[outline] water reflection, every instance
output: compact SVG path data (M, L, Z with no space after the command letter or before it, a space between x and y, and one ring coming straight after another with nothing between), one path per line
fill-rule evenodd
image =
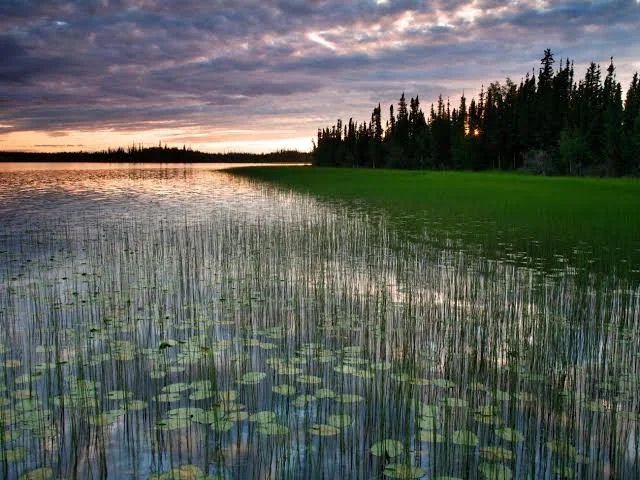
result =
M578 276L568 270L550 275L506 261L491 260L414 239L408 242L380 216L350 207L321 205L311 199L256 185L208 168L136 168L57 171L26 170L0 173L0 321L3 337L0 341L0 467L3 477L13 478L36 469L63 478L410 478L448 476L463 478L638 478L638 415L640 294L636 286Z

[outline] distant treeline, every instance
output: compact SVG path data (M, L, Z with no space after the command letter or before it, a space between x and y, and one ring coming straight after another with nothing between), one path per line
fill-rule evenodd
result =
M283 150L271 153L256 154L252 153L208 153L196 151L185 147L181 148L156 147L148 148L132 146L126 149L123 148L113 149L97 152L32 153L28 152L0 152L0 161L9 162L72 162L139 163L280 163L310 163L312 158L310 153L288 150Z
M423 114L418 96L411 98L408 105L403 92L396 112L391 104L388 119L383 128L381 106L374 107L370 123L356 124L351 118L346 125L340 119L335 126L319 130L313 154L315 164L363 167L384 167L413 169L524 170L541 174L595 175L640 175L640 84L638 73L634 75L623 103L621 83L617 82L613 60L603 74L599 65L592 62L582 80L574 81L574 62L562 61L556 70L553 52L545 50L537 76L533 70L517 84L507 78L505 83L493 82L468 104L464 94L455 107L440 96L436 106L432 104L428 115Z

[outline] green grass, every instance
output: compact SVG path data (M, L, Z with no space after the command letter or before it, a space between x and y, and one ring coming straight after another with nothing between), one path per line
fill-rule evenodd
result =
M410 234L425 232L460 240L467 246L481 246L485 253L503 254L518 252L547 265L557 265L559 257L587 270L638 276L634 272L640 264L640 184L637 180L563 177L540 177L500 173L440 172L298 167L252 167L235 169L233 173L319 196L326 199L355 201L360 205L382 208Z

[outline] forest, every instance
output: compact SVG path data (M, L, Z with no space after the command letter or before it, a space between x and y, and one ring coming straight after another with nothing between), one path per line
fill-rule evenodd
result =
M133 145L126 149L120 148L94 152L68 152L46 153L22 152L0 152L0 162L94 162L117 163L306 163L310 162L310 153L290 150L282 150L275 152L258 154L254 153L231 152L227 153L210 153L198 151L187 147L179 148L163 146L151 147L145 147L138 145Z
M617 78L613 58L604 73L597 63L591 62L583 78L576 81L573 62L567 59L556 63L552 51L546 49L536 76L535 68L517 84L508 77L503 83L495 82L481 89L477 100L473 97L469 103L463 94L455 106L440 96L436 105L432 104L427 115L423 112L418 95L407 102L403 92L395 111L391 104L385 126L380 104L374 108L369 122L357 123L351 118L345 125L340 119L335 125L319 130L313 151L313 162L317 165L412 169L469 170L507 170L552 175L640 176L640 81L638 73L634 73L623 102L623 89Z

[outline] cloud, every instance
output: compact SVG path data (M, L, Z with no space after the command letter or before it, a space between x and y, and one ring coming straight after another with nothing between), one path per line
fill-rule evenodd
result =
M481 84L511 76L516 80L536 66L544 49L550 47L559 56L576 58L577 75L588 60L605 61L613 54L616 58L619 80L628 81L640 55L630 39L640 26L640 5L634 0L593 1L503 2L492 0L419 1L331 0L254 0L250 1L212 0L4 0L0 5L0 113L1 131L45 130L52 138L70 130L110 129L142 132L160 123L168 128L247 128L259 134L275 124L295 137L313 136L317 127L339 115L368 119L374 104L396 102L401 91L419 93L424 106L439 94L457 96L463 89L472 94Z

